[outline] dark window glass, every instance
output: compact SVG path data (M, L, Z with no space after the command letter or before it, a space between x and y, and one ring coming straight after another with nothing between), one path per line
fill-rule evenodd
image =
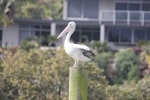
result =
M140 41L141 40L145 40L145 31L141 29L137 29L135 30L134 31L134 42L136 43Z
M42 31L41 34L43 36L46 38L49 34L50 36L50 31Z
M98 11L99 9L98 4L99 0L84 0L84 17L89 18L98 18Z
M31 32L30 36L33 37L40 38L40 31L38 30L36 31L31 31Z
M42 29L45 29L50 30L50 25L42 25Z
M92 37L93 37L92 41L93 40L99 41L100 39L100 31L93 31Z
M150 21L150 13L149 12L145 12L144 15L144 20L146 21Z
M150 11L150 3L143 3L142 6L142 10L145 11Z
M129 29L121 29L121 34L120 32L121 36L121 42L131 42L131 30Z
M91 39L92 35L91 30L86 30L82 29L81 36L81 42L87 42L91 41Z
M125 3L116 3L116 8L114 9L119 10L127 10L127 4Z
M146 39L150 41L150 30L147 30L147 37L145 38L148 38Z
M119 11L120 12L116 12L116 19L119 20L127 20L127 12L123 12Z
M109 36L109 41L112 42L119 42L119 30L117 29L110 29L108 35L109 35L108 38Z
M31 28L34 29L40 29L40 25L31 25Z
M71 37L71 40L74 40L72 41L76 43L80 41L80 29L77 28L74 33Z
M41 45L44 46L48 46L49 42L47 40L47 36L51 34L50 33L49 31L41 31Z
M83 0L68 0L68 17L83 17L81 16L82 14L82 4Z
M139 11L140 9L140 4L134 3L130 3L129 6L129 10Z
M138 21L139 21L141 17L141 16L140 12L130 12L130 20L133 21L131 20Z
M19 33L19 41L21 41L26 38L29 37L29 30L20 30Z

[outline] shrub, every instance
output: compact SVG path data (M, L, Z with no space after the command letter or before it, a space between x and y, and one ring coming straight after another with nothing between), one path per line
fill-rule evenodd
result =
M22 49L28 51L32 49L40 47L39 46L39 45L37 41L38 40L36 40L32 38L27 38L23 40L22 40L20 44L20 49Z
M133 76L139 77L138 76L138 69L137 65L138 63L138 58L135 54L132 49L124 49L126 50L122 50L118 52L115 54L116 64L116 68L117 70L116 75L116 79L113 81L116 83L123 83L124 80L133 80L131 79L135 80L136 78L136 80L138 79Z
M56 99L63 100L68 100L68 95L69 83L68 81L69 67L73 65L72 63L72 59L70 59L70 57L66 55L62 49L58 50L53 50L43 51L36 49L38 50L32 50L28 52L24 50L20 50L16 52L13 56L11 55L6 56L3 63L3 67L4 69L2 75L5 81L4 81L7 88L6 90L8 95L9 93L9 99L22 100L58 100ZM97 64L90 62L92 63L87 63L86 66L83 64L81 64L81 67L86 67L89 71L88 96L89 100L92 100L94 97L94 100L99 100L99 98L103 100L106 96L105 95L105 88L107 84L107 82L102 74L103 70L99 69L96 65Z
M96 54L95 61L98 65L98 67L103 69L104 70L104 74L103 72L104 76L106 76L106 78L109 82L111 85L112 81L111 83L110 73L111 74L113 69L112 68L110 65L110 63L111 63L109 59L113 56L112 55L110 52L103 52L100 54Z
M137 83L133 82L134 81L129 82L125 82L125 83L121 85L107 86L106 88L106 92L107 100L150 100L150 77L146 77L148 78L144 78Z

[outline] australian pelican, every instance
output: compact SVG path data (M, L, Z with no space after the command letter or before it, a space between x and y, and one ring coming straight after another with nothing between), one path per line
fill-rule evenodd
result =
M71 35L74 33L76 27L76 23L74 22L69 22L65 29L63 30L57 38L58 39L66 34L67 34L67 35L64 42L64 46L65 52L75 60L74 66L72 67L78 67L79 63L79 61L83 61L86 62L91 61L91 58L95 55L91 52L90 48L85 45L75 44L70 42Z

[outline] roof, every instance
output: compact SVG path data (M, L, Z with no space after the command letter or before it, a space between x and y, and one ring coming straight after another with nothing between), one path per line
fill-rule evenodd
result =
M56 23L58 25L66 25L67 23L71 21L75 21L78 25L87 25L92 26L90 25L94 26L97 25L95 26L99 25L99 21L95 21L94 19L94 21L82 20L67 20L57 19L51 20L45 19L47 20L43 19L36 19L22 18L14 18L14 22L19 23L36 23L45 24Z
M14 22L18 23L22 23L26 22L27 23L37 23L46 24L50 24L51 22L51 20L49 20L37 19L23 18L13 18Z

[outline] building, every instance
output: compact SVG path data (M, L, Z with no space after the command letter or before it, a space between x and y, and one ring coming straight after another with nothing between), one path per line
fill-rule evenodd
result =
M1 37L2 45L2 46L6 46L6 43L8 47L11 47L18 46L21 40L25 39L23 38L32 37L39 37L46 36L50 34L50 21L48 20L31 19L24 19L18 18L14 18L14 24L2 29L1 30L2 34L1 32L2 39Z
M135 44L141 40L150 40L150 27L149 29L150 23L150 1L148 0L75 0L77 1L71 0L65 0L64 5L64 19L77 20L86 21L90 21L95 22L96 25L98 21L98 27L94 26L94 25L89 26L89 30L91 28L94 30L99 30L97 34L97 32L90 33L88 32L87 34L90 40L92 36L98 37L93 39L100 40L101 42L106 41L113 43L117 43L122 45L131 44Z
M5 45L7 41L9 46L13 46L18 45L20 41L26 37L33 36L46 36L49 34L54 35L58 35L63 29L67 24L70 21L74 21L77 23L77 27L75 33L72 38L76 42L82 42L86 41L97 40L102 42L107 41L116 45L134 45L141 40L150 40L150 0L64 0L63 13L63 19L61 20L47 20L25 19L15 19L15 24L5 29L0 28L0 38L2 41L2 45Z

